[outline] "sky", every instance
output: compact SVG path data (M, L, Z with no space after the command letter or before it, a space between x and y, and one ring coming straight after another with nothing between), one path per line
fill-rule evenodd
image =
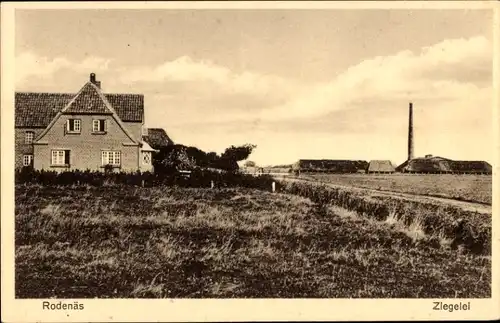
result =
M88 80L90 72L96 73L105 93L142 93L145 97L145 125L164 128L175 142L221 153L228 146L250 143L258 146L249 158L261 165L289 164L301 159L388 159L398 165L407 157L408 103L414 102L414 144L416 157L431 154L453 159L493 161L492 10L373 9L353 10L342 9L318 10L119 10L16 10L15 21L16 91L76 93Z

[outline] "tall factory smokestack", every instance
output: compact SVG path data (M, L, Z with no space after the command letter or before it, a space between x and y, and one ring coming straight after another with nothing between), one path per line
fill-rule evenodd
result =
M414 152L413 133L413 107L411 101L409 104L409 121L408 140L408 160L410 160L414 158Z

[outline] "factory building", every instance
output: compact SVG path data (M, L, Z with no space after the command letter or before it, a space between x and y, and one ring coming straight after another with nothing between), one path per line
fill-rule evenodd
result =
M446 174L492 174L492 166L485 161L457 161L437 156L427 155L424 157L414 158L414 151L413 120L413 106L411 102L409 105L409 117L408 140L408 151L407 160L396 168L396 172L411 173L423 173Z
M492 167L487 161L465 161L453 160L439 156L427 155L424 157L414 157L414 150L413 113L413 105L410 101L409 106L407 158L405 162L396 167L388 160L372 160L369 163L363 160L342 160L320 159L315 160L307 159L301 159L292 166L292 171L297 174L304 173L337 173L352 174L356 173L379 174L405 173L420 174L492 174Z

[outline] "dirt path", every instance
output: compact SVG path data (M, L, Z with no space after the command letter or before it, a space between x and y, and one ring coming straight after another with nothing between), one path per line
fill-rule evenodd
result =
M275 177L286 181L305 182L337 188L347 188L356 191L366 193L373 197L380 196L388 196L398 198L404 200L423 202L437 204L441 205L446 204L460 208L464 210L486 214L492 214L492 206L480 203L462 201L449 198L428 196L398 192L375 190L377 189L362 188L354 186L341 185L328 183L316 180L286 176L277 176Z

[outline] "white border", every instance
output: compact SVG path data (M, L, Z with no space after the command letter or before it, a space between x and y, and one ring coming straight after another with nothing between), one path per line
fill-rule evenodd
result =
M402 320L491 319L500 318L500 293L498 256L500 251L498 226L500 222L496 209L500 201L498 176L500 172L499 164L500 160L500 114L498 110L500 103L500 8L499 3L482 1L462 2L387 1L383 2L281 2L70 2L50 2L2 3L1 22L2 49L1 54L1 166L1 249L2 271L1 310L3 322L81 322L98 321L102 322L161 321L255 321L286 320L297 321L336 320L340 321L359 320ZM494 77L495 98L493 107L496 156L494 168L493 193L493 266L492 299L471 300L471 311L450 312L432 311L432 299L401 300L395 299L363 299L359 300L339 299L244 299L216 300L212 299L196 300L179 299L173 300L143 300L125 299L103 300L78 300L85 305L85 310L67 312L42 310L42 300L14 300L14 205L13 168L8 166L14 164L14 134L13 130L14 110L14 8L27 9L114 9L262 9L397 9L450 9L454 8L491 9L495 8L494 37L495 42ZM450 301L470 301L464 299Z

